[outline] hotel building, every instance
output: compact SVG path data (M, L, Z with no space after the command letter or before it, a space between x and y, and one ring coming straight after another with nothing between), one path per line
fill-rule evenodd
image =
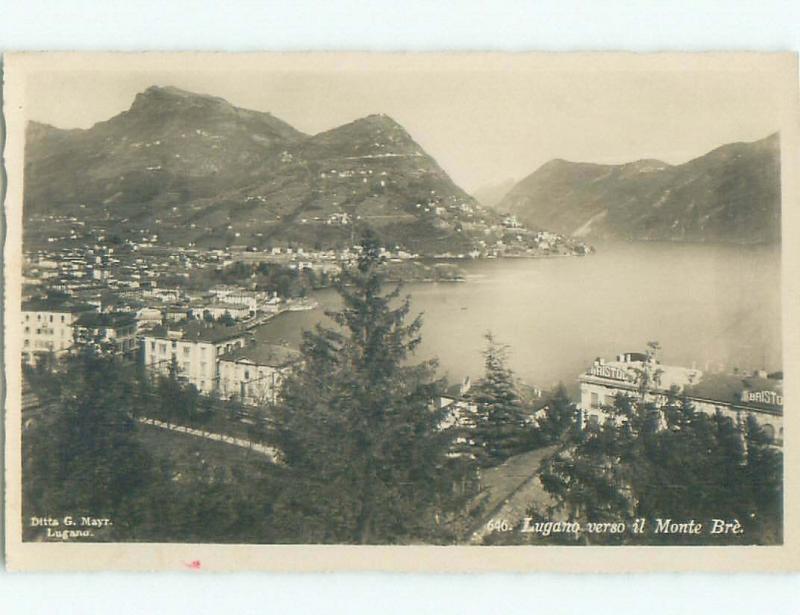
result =
M93 348L100 353L106 355L114 355L133 359L138 346L136 336L137 326L135 314L126 312L119 313L87 313L80 315L73 327L76 346Z
M218 368L219 372L219 393L225 399L236 399L247 405L258 405L264 403L276 403L281 384L286 375L298 361L300 357L298 352L285 346L269 344L259 344L236 348L220 356Z
M84 304L76 304L43 299L24 302L22 306L22 359L25 363L33 365L37 363L40 358L51 353L55 358L60 358L67 354L74 345L74 338L73 325L83 313L93 311L94 307Z
M691 401L696 410L712 414L719 412L736 420L747 415L752 415L775 444L783 444L783 388L782 373L768 374L761 372L750 374L730 374L704 373L698 369L660 364L639 353L628 353L617 357L615 361L596 360L588 370L579 377L580 393L579 407L582 425L590 428L602 422L604 415L601 408L612 405L617 395L637 396L642 394L639 384L641 374L645 371L650 371L652 384L644 392L644 400L660 406L667 402L667 393L674 387Z
M221 355L232 351L245 345L249 337L248 333L236 327L213 325L199 321L191 321L173 329L159 327L142 334L142 345L141 352L144 365L153 370L164 374L168 373L171 365L175 365L180 379L194 385L201 393L210 394L218 388L218 362Z

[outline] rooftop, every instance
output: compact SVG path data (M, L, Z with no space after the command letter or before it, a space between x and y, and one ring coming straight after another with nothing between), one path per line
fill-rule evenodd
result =
M76 325L87 327L121 327L134 325L136 321L134 314L125 312L117 313L93 313L82 314L77 321Z
M768 376L763 372L749 374L743 373L724 374L718 373L705 373L697 369L680 366L663 365L657 362L650 362L650 366L652 373L659 372L658 390L666 390L675 387L691 398L706 400L770 410L783 407L783 372L776 372ZM639 371L649 365L641 354L619 355L616 361L605 361L598 359L580 379L611 381L617 386L628 389L634 389Z
M69 299L55 298L48 297L46 298L38 298L23 302L21 307L22 311L37 312L50 312L71 313L90 312L95 310L95 306L83 303L79 303Z
M226 302L215 302L204 305L201 304L197 306L199 310L200 309L222 309L247 310L248 306L244 304L240 303Z
M273 367L282 367L293 363L299 360L300 354L298 351L285 346L273 344L257 344L248 346L241 348L237 348L220 356L220 361L228 361L237 362L246 361L251 362L256 365L261 365Z
M777 407L782 407L783 387L782 379L764 377L756 375L750 376L735 374L706 374L697 384L687 387L685 393L691 397L731 403L759 408L773 409Z
M161 326L156 327L146 336L167 339L179 339L183 341L192 341L216 343L246 336L248 332L241 327L207 323L199 320L192 320L184 324L169 327Z
M686 386L700 381L703 376L703 371L697 369L680 366L665 365L658 362L648 362L642 359L637 355L621 355L620 360L612 361L596 360L583 377L595 378L603 380L614 380L633 386L637 381L639 373L646 369L650 369L652 374L658 378L658 389L667 390L674 386L682 389Z

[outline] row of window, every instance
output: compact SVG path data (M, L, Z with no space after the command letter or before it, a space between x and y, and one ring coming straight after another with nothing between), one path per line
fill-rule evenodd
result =
M155 354L157 347L160 354L166 354L168 349L168 344L164 342L157 343L156 341L150 341L150 350ZM188 357L191 353L191 346L187 345L183 347L183 356ZM199 346L201 355L204 355L206 350L206 346ZM173 341L170 345L172 350L177 350L177 343Z
M36 321L41 321L43 316L41 313L36 313ZM60 322L65 323L65 315L61 314L60 317ZM30 314L26 313L25 316L25 320L26 322L30 321ZM49 318L49 322L54 322L54 315L50 313ZM47 320L47 318L44 319Z
M36 329L35 330L35 335L55 335L55 329L48 327L41 327ZM71 337L72 331L66 328L61 328L61 337ZM31 330L30 326L24 326L24 334L30 334Z

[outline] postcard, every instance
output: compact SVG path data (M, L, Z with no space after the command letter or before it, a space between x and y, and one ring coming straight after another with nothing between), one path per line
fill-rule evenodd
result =
M790 53L252 53L42 53L4 56L5 206L6 550L11 570L350 571L779 571L800 569L798 413L783 408L800 407L798 62Z

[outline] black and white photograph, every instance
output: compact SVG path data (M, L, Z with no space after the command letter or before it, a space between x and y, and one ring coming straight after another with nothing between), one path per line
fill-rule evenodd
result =
M782 290L785 226L787 154L797 161L797 63L792 54L646 55L427 54L99 55L86 54L7 56L9 145L20 161L8 174L6 273L7 458L9 462L8 544L22 550L43 545L292 545L469 547L472 559L505 547L563 547L574 558L586 547L739 547L785 545L784 456L797 432L784 429L784 372L790 375ZM206 562L191 558L167 566L201 568Z

